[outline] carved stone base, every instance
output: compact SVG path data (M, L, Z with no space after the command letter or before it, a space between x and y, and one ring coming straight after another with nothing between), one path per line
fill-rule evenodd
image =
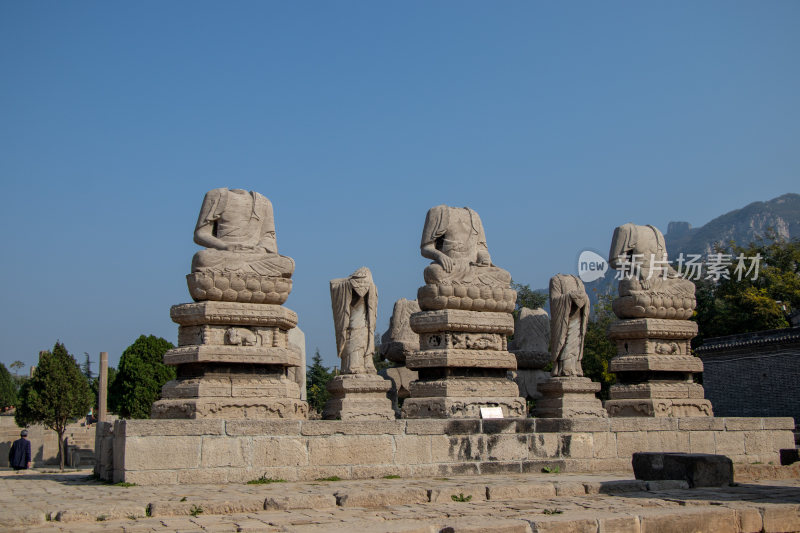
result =
M702 385L694 382L694 374L703 372L703 362L691 354L690 341L697 333L697 323L685 320L642 318L638 319L624 319L614 323L610 328L609 337L616 342L618 355L610 361L609 370L617 374L617 383L610 388L610 399L604 404L609 416L679 417L686 416L713 416L711 403L705 399Z
M219 301L261 304L281 304L286 301L292 288L292 282L291 278L272 276L262 276L255 273L251 274L212 272L195 272L186 276L188 288L191 296L196 301Z
M249 419L253 420L264 419L306 419L308 412L308 404L298 399L259 397L235 398L211 398L164 399L155 402L152 407L151 417L155 419Z
M539 385L539 390L544 397L536 402L535 412L537 417L548 418L576 418L597 417L604 418L608 416L596 394L601 388L600 383L596 383L585 377L554 377L547 382Z
M403 418L415 419L424 418L481 418L480 407L500 407L503 412L503 416L507 418L518 418L526 416L526 404L523 398L517 397L445 397L415 398L405 399L402 409Z
M395 413L392 403L387 394L391 387L391 382L378 375L370 374L346 374L334 377L328 384L327 388L332 396L326 404L323 410L323 418L328 419L355 420L395 420Z
M152 418L223 418L234 419L303 418L307 416L308 406L301 398L300 385L287 377L287 369L299 367L304 364L299 350L288 345L288 331L296 326L298 316L292 311L278 305L215 301L174 305L170 312L172 320L179 324L178 347L168 351L164 357L165 364L177 366L177 379L163 385L161 399L152 405Z
M687 399L613 399L605 402L605 407L609 415L613 417L692 417L714 416L710 401L702 399Z
M485 312L445 309L413 313L410 318L410 325L420 338L420 350L406 356L406 367L418 371L418 379L412 382L409 388L411 397L405 400L401 415L406 418L457 418L480 417L480 407L501 406L505 416L517 417L526 415L526 402L519 395L518 386L508 377L508 371L517 369L517 358L507 350L507 335L513 334L513 318L509 313Z

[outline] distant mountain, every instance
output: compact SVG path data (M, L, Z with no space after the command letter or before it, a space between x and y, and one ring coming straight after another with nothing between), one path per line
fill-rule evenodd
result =
M694 228L687 222L670 222L665 236L669 258L674 260L680 253L703 254L713 253L718 245L727 248L731 240L742 247L766 236L769 230L773 230L778 236L788 239L800 236L800 195L790 193L766 202L754 202L740 209L729 212L714 219L701 227Z
M780 237L787 239L800 238L800 194L789 193L765 202L754 202L742 208L724 214L697 228L692 228L688 222L670 222L665 236L669 259L674 260L681 253L706 255L713 252L718 244L726 248L731 240L743 246L766 236L771 229ZM616 271L609 269L604 277L585 285L592 305L596 304L598 295L608 294L616 296L617 282L614 278ZM609 245L611 238L613 229L609 229ZM639 224L646 224L648 221L634 221Z

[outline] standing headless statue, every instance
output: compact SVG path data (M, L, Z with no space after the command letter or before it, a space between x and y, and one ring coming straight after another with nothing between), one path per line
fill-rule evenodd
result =
M349 277L330 280L331 300L336 334L337 352L341 362L341 374L336 376L328 383L327 388L331 395L323 410L322 416L327 419L356 420L394 420L395 414L387 394L392 384L377 374L373 361L375 346L374 337L377 313L377 290L368 267L361 267Z
M377 288L373 282L370 270L365 267L361 267L349 277L331 280L330 285L332 307L336 334L337 353L341 361L341 373L346 374L376 374L376 369L373 360L375 331L377 312Z
M551 355L554 366L552 373L553 377L575 376L579 377L583 375L581 364L583 356L583 346L588 323L590 304L582 282L577 276L560 274L551 278L550 282L551 330Z

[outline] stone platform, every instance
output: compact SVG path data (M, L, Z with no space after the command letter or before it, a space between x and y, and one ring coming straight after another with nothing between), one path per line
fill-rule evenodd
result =
M727 455L736 463L779 463L779 449L794 447L792 418L636 418L451 420L410 420L352 422L331 420L122 420L115 423L112 434L101 435L104 449L98 454L106 477L142 485L161 485L195 483L241 483L264 476L288 480L311 480L336 476L343 479L375 478L390 475L406 477L446 477L457 475L540 472L544 467L558 467L561 472L619 472L631 475L631 457L635 451L709 453Z

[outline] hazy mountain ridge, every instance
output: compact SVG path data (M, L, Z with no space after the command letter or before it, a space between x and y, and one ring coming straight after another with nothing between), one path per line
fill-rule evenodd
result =
M688 222L670 222L665 236L669 258L674 260L680 253L705 255L714 252L716 247L720 245L726 249L731 241L743 246L766 236L770 230L774 231L778 236L787 239L800 237L800 194L789 193L765 202L754 202L740 209L734 210L715 218L703 226L693 229Z

